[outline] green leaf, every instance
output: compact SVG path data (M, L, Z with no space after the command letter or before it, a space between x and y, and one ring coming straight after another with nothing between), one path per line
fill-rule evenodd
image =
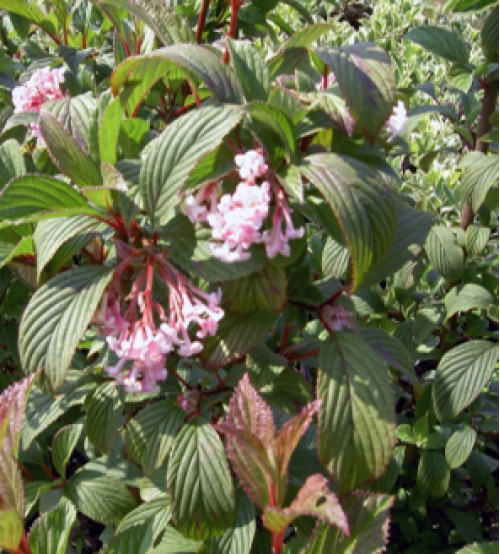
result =
M224 298L225 305L231 312L245 314L260 310L264 312L277 313L281 312L287 300L286 292L288 283L285 271L281 268L272 266L267 266L262 270L251 275L237 280L230 281L223 286Z
M446 279L451 282L457 281L464 269L465 260L463 250L458 244L455 236L451 230L444 225L434 225L428 235L425 248L430 261L435 269Z
M490 292L483 287L473 283L467 283L467 284L454 287L446 294L444 300L446 311L446 319L450 318L458 312L466 312L473 309L486 309L494 303L494 299Z
M80 437L83 428L82 424L72 424L64 426L54 436L52 444L52 456L53 464L60 476L64 479L67 464Z
M36 520L31 529L28 538L28 543L33 554L64 554L67 552L68 542L73 524L75 523L77 514L75 507L66 499L63 497L56 507L49 512L43 514Z
M52 115L63 127L70 135L81 149L88 154L92 149L93 144L92 133L92 126L95 113L97 109L97 102L90 92L85 94L54 101L46 102L43 106L43 112Z
M385 364L359 336L351 332L337 332L322 346L319 359L318 396L323 401L319 413L319 458L333 478L338 493L342 495L381 475L390 461L396 437L394 400Z
M170 525L167 525L162 539L158 546L152 551L152 554L186 554L199 552L203 544L203 541L190 539L186 537Z
M74 254L81 249L100 233L104 231L109 227L95 219L84 215L80 215L69 218L46 219L37 224L33 238L37 256L37 279L39 280L42 273L49 264L52 270L57 270Z
M167 486L171 496L173 513L178 529L189 538L202 539L219 535L233 524L235 512L235 498L233 485L224 448L218 435L209 423L202 419L188 421L175 439L167 469Z
M412 384L418 381L415 371L413 367L412 359L409 352L397 338L387 333L382 329L374 327L361 328L360 333L366 343L383 359L392 367L408 378Z
M393 240L397 226L397 207L396 198L392 190L384 181L379 173L370 166L356 159L341 155L330 153L328 154L317 154L307 157L299 168L303 174L318 189L333 211L340 225L350 252L353 267L351 285L353 289L358 288L367 273L386 255Z
M15 510L0 510L0 548L4 548L13 550L17 549L23 536L24 530L23 520L22 519Z
M445 495L448 489L450 478L450 469L442 452L437 450L421 450L420 457L418 465L417 484L421 492L434 498L439 498Z
M163 400L141 410L126 426L123 437L127 450L132 457L140 463L146 475L151 475L163 464L173 444L175 437L185 418L185 412L175 404L174 400Z
M435 411L440 421L453 419L474 400L488 382L495 368L498 358L498 349L494 343L486 341L472 340L458 345L444 355L438 365L432 391Z
M226 531L221 537L208 539L200 554L250 554L256 528L255 513L254 507L240 488L237 495L237 503L238 507L236 520L233 526Z
M195 36L191 28L188 23L175 7L175 4L169 5L161 0L99 0L99 3L110 4L113 6L120 6L136 16L149 26L164 45L195 42Z
M86 470L85 466L71 477L64 488L65 495L74 503L78 510L91 519L105 525L115 527L123 517L135 507L135 502L130 492L124 484L111 476L96 476L95 472Z
M474 213L477 212L485 200L488 192L491 187L498 185L499 165L499 159L498 155L486 155L482 154L464 169L461 186L463 199L471 202Z
M3 189L0 194L0 228L8 226L12 222L36 221L47 218L68 216L76 214L97 214L98 212L88 204L86 200L74 189L66 183L57 179L41 175L26 175L10 181Z
M26 168L20 144L15 139L8 139L0 144L0 187L2 187L9 181L14 178L22 176L26 173Z
M204 156L216 148L230 131L238 124L242 117L242 112L233 108L211 106L207 106L187 114L171 123L160 137L148 146L148 151L139 176L139 184L146 208L152 220L157 224L163 224L171 214L171 210L181 201L180 193L190 173Z
M117 149L120 126L123 116L123 107L119 98L111 101L105 109L99 128L98 135L99 151L101 162L107 162L111 164L115 164L117 160Z
M93 316L103 293L112 276L112 272L109 268L98 266L86 266L59 274L42 287L34 294L24 312L19 328L19 348L22 366L25 372L36 372L44 365L44 373L52 389L57 389L64 381L75 351L82 336Z
M499 59L499 9L497 5L490 13L483 26L481 33L481 41L484 54L487 60L491 63L498 63Z
M171 509L170 504L166 495L163 495L150 501L140 505L125 516L120 522L116 530L117 534L122 534L125 530L147 523L151 522L151 526L154 542L158 538L171 519Z
M389 536L390 510L394 501L394 497L388 495L356 491L343 500L343 507L349 521L350 529L350 536L345 536L340 530L322 522L316 529L311 541L304 551L308 554L329 554L333 552L337 554L380 554L385 551Z
M384 123L391 115L396 95L396 80L388 54L373 43L358 43L353 45L338 48L324 47L314 50L320 59L330 67L335 75L339 87L351 114L357 122L363 132L370 140L374 141Z
M115 68L111 80L111 86L113 94L117 95L119 91L126 83L130 83L124 92L126 99L130 93L132 89L137 86L141 92L135 103L135 109L148 90L152 87L155 82L162 78L173 69L181 68L185 74L187 78L194 80L199 79L207 86L221 102L230 103L239 103L243 95L240 84L232 68L226 66L215 52L205 47L194 44L175 44L152 52L145 55L128 58ZM131 106L127 103L129 110Z
M448 464L451 469L455 469L459 467L464 463L465 463L473 448L477 437L477 432L473 429L467 426L466 428L455 431L447 441L445 451L445 457Z
M201 360L206 367L213 369L225 366L230 362L240 359L257 344L258 344L274 323L276 316L267 312L257 311L246 314L236 314L226 310L225 316L219 323L217 334L213 337L207 338L204 343L204 348L200 355Z
M431 213L415 209L402 202L397 201L397 225L393 241L387 253L368 273L364 279L364 285L367 286L378 283L398 270L405 264L411 260L417 259L423 249L424 244L434 219Z
M86 186L98 186L102 184L102 181L99 169L90 156L79 146L77 142L57 119L46 110L42 109L39 124L41 132L53 161L60 171L74 181L79 187Z
M335 30L335 26L325 22L321 22L304 27L296 32L283 44L282 49L288 49L302 47L310 47L313 43L315 41L324 34Z
M37 24L45 31L52 35L56 33L54 26L41 9L37 6L24 0L0 0L0 9L8 11L21 16Z
M261 54L250 42L230 40L229 47L231 64L234 68L239 80L247 101L257 100L266 101L270 91L270 79L268 69Z
M15 244L4 242L0 242L0 268L1 268L11 262L16 257L28 254L30 255L34 254L33 236L26 236L22 238Z
M140 522L140 523L132 527L126 529L115 536L100 552L103 554L134 554L151 552L150 548L152 547L153 540L151 524L150 522Z
M465 546L456 552L456 554L498 554L499 542L497 541L494 542L484 542L479 544L477 543Z
M336 496L329 488L327 479L322 474L314 474L309 477L299 491L296 497L292 503L288 508L282 508L271 506L265 508L263 516L263 524L270 531L274 533L284 532L291 522L299 516L306 515L315 517L339 528L347 535L349 535L349 527L347 519Z
M95 391L90 399L86 408L85 423L85 431L86 435L92 444L100 451L109 455L117 435L117 430L120 425L123 413L123 395L115 380L101 384Z
M487 245L490 237L490 229L484 227L480 227L476 225L468 225L466 233L466 250L468 254L472 256L481 254Z
M293 124L286 114L282 110L275 106L269 104L254 102L246 106L246 111L251 115L252 119L267 127L275 133L280 139L287 152L294 158L297 154L297 142L295 134L295 130Z
M453 32L445 28L425 25L413 28L404 37L420 45L424 48L445 59L460 64L468 64L469 57L465 43Z

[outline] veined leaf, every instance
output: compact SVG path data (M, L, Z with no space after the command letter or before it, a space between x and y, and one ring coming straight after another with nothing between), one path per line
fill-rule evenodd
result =
M181 200L180 192L190 173L204 156L216 148L227 134L238 124L242 117L242 112L233 108L223 107L207 106L190 113L174 121L150 146L139 176L139 184L146 208L152 220L157 224L164 223L172 210Z
M170 525L166 525L162 539L158 546L153 550L151 554L186 554L199 552L203 544L203 541L191 539L186 537Z
M42 109L39 124L41 132L53 161L60 171L73 180L79 187L86 186L98 186L102 184L102 181L99 169L90 156L79 146L77 142L57 119L46 110Z
M15 244L8 243L0 241L0 268L6 265L10 262L16 257L28 254L34 254L33 236L27 236L22 238Z
M445 451L445 457L448 464L451 469L455 469L459 467L464 463L465 463L471 452L476 441L477 433L472 427L467 427L463 429L455 431L447 441Z
M82 424L73 424L65 426L57 432L54 436L52 444L52 457L53 463L60 476L64 479L65 475L66 466L69 461L74 449L75 448L81 434L83 428Z
M319 523L310 542L302 554L329 554L333 552L340 554L380 554L385 551L389 535L390 511L395 497L382 494L363 492L354 492L343 500L343 507L348 519L350 528L350 536L346 536L340 530L325 523Z
M463 271L465 261L463 249L457 243L455 236L450 229L443 225L435 225L429 233L425 246L427 254L433 266L443 277L452 282L456 280Z
M439 498L445 495L448 489L450 478L450 469L442 452L438 450L421 450L418 467L417 482L418 487L424 494L429 495L434 498Z
M284 44L282 48L283 50L292 48L305 47L310 47L313 43L316 40L323 35L331 31L335 31L335 26L326 22L322 22L306 26L293 34Z
M315 50L320 59L330 67L335 75L341 92L349 108L350 112L362 130L370 140L374 141L382 126L391 114L395 102L396 88L396 82L395 77L388 54L374 44L368 43L358 43L353 45L337 48L327 47L319 48Z
M475 543L464 547L458 550L456 554L497 554L499 546L498 540L493 542L484 542L479 544Z
M497 7L493 9L484 23L481 33L481 39L483 51L485 56L490 63L498 63L499 59L499 9L497 4Z
M171 400L163 400L141 410L127 425L123 434L123 438L128 451L134 460L140 463L146 475L151 475L163 464L173 444L175 437L185 418L185 412Z
M53 218L41 221L37 225L33 236L37 257L37 279L39 280L44 269L49 265L52 270L57 269L70 257L81 249L100 233L108 228L105 224L93 218L83 215L79 215L69 218Z
M465 283L467 284L454 287L446 294L444 300L446 311L446 320L459 312L466 312L472 309L486 309L494 303L494 299L490 292L482 286L472 283Z
M466 250L468 254L472 256L481 254L488 243L490 236L490 229L485 227L481 227L474 225L468 225L466 233Z
M111 476L95 476L95 472L86 470L85 466L71 477L64 488L65 495L73 502L77 509L91 519L109 526L116 526L123 517L135 507L135 502L130 492L124 484Z
M99 127L98 136L99 150L101 162L106 162L112 164L116 163L117 159L117 149L120 127L123 116L123 107L118 97L108 104L105 110Z
M85 429L86 435L92 444L100 451L106 454L110 454L112 447L117 435L117 430L120 425L124 409L123 400L123 393L114 380L100 385L92 395L88 403L85 418Z
M347 519L336 496L329 488L327 479L323 475L317 474L310 475L299 491L295 499L288 508L282 508L269 506L264 510L263 521L264 526L270 531L274 533L284 532L290 523L296 518L302 515L307 515L316 517L326 522L339 528L347 535L349 534L349 527Z
M120 6L136 16L149 26L164 45L194 42L195 36L187 21L181 15L174 5L169 5L161 0L97 0L101 4L110 4L113 6Z
M381 475L389 463L396 438L394 402L385 364L364 341L352 332L337 332L322 347L319 360L318 397L323 400L319 413L319 457L333 478L339 494L344 494Z
M0 512L0 548L4 548L12 550L17 550L23 536L24 529L23 520L15 510L4 510L3 508Z
M361 161L338 154L328 153L309 156L299 168L302 172L320 192L333 211L342 229L351 256L353 268L351 285L354 290L362 283L366 273L381 260L385 257L393 240L397 226L397 205L395 195L376 170Z
M167 486L171 496L173 513L178 529L190 538L201 539L222 534L227 528L233 524L235 512L235 498L233 485L223 445L215 431L207 421L200 419L188 421L175 439L167 470Z
M171 519L171 509L170 504L166 495L163 495L150 501L140 505L125 516L120 522L116 530L117 534L121 534L128 529L136 527L140 525L151 523L153 541L156 541Z
M54 25L41 9L36 5L23 0L0 0L0 8L21 16L35 23L46 32L53 36L57 33Z
M204 548L202 549L201 554L250 554L251 549L256 529L255 510L252 504L248 499L244 492L240 489L237 495L237 500L238 508L236 520L233 526L226 531L223 536L216 538L212 538L205 542Z
M157 50L145 55L128 58L114 70L111 81L111 86L113 94L117 95L119 90L129 81L133 88L138 82L143 96L153 85L156 81L163 77L174 68L181 68L188 78L201 80L214 94L221 102L230 103L239 103L243 95L240 84L232 68L225 65L218 55L211 50L200 45L180 43Z
M449 351L442 357L437 368L432 391L435 411L440 421L452 419L471 403L488 382L494 370L498 357L498 348L493 342L474 340L460 344Z
M474 212L477 212L483 203L490 188L498 183L499 167L499 159L498 155L486 155L482 154L469 165L465 169L462 178L461 186L463 197L465 201L470 201Z
M450 61L461 64L467 64L469 59L465 43L454 33L445 28L427 25L413 28L404 37L420 45L426 49L439 56Z
M28 538L29 543L32 554L65 554L67 551L68 542L72 527L76 519L77 512L73 504L63 497L55 508L49 512L43 514L36 520L31 529Z
M46 377L52 389L56 389L64 382L67 371L79 342L97 307L103 293L112 276L111 269L99 266L86 266L59 274L38 290L30 300L21 320L19 332L19 348L23 369L27 372L34 372L44 366Z
M260 52L247 41L241 41L229 40L229 47L231 64L234 68L239 80L247 101L257 100L266 101L270 91L270 78L268 69Z
M47 218L68 216L76 214L98 214L79 193L65 182L43 175L27 175L15 179L9 182L0 193L0 228L9 226L12 222L18 223L29 221L36 221Z
M151 522L141 522L133 526L128 528L114 536L108 544L101 550L101 554L133 554L151 552L153 540Z
M26 173L26 168L20 144L15 139L9 139L0 144L0 187L2 187L9 181L14 178L22 176Z

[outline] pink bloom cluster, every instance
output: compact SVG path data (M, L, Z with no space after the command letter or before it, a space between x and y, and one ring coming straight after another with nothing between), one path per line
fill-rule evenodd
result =
M12 92L12 99L15 114L27 112L39 113L44 103L48 101L63 98L65 94L60 87L64 79L64 75L65 69L62 67L51 70L47 67L45 67L35 71L30 78L24 84L14 88ZM41 144L43 144L43 140L37 123L31 123L31 130Z
M397 105L394 107L392 115L388 119L385 124L387 130L390 134L391 141L397 136L401 135L403 131L407 121L407 113L404 102L400 100Z
M320 315L323 322L330 331L341 331L347 329L351 329L355 326L356 322L354 314L341 306L334 304L326 304L321 308Z
M128 392L156 392L157 383L166 379L167 373L165 366L166 355L172 352L175 348L180 356L186 357L200 353L203 348L201 341L191 339L189 333L190 326L197 327L196 338L201 339L209 335L215 335L219 322L225 313L219 306L222 294L220 289L215 293L205 293L193 285L186 276L182 274L160 254L148 254L145 261L145 267L138 275L127 298L128 302L126 308L122 309L120 285L122 272L130 266L133 258L137 258L137 251L122 243L117 243L117 252L128 254L117 268L113 280L103 298L100 320L109 347L120 359L115 366L108 366L104 369ZM168 300L169 309L167 315L162 306L153 299L153 279L155 275L167 285L169 293Z
M279 253L285 256L290 256L289 240L302 237L304 232L303 228L295 229L291 217L291 212L282 189L266 180L257 185L257 180L265 177L268 172L268 167L261 151L251 150L243 154L236 155L235 160L241 180L233 194L225 194L218 200L216 185L212 184L201 188L196 195L188 195L185 204L185 211L192 222L207 222L212 229L212 238L216 241L211 246L213 254L219 259L225 262L243 261L250 258L249 250L252 244L264 243L268 257L273 258ZM273 195L275 203L271 229L261 230L269 213Z

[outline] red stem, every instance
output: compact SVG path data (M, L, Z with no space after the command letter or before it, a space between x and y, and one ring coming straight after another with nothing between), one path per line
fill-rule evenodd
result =
M202 0L202 4L201 9L199 13L199 17L196 32L196 39L197 43L202 43L202 38L203 32L209 5L209 0Z
M231 0L231 14L229 30L229 37L236 38L237 26L238 17L238 13L240 6L240 0ZM225 52L223 61L228 65L230 57L229 54L229 48L227 47Z
M282 355L287 345L291 329L289 325L286 325L284 329L281 347L280 346L279 354Z
M328 80L328 67L325 63L325 66L323 74L323 89L325 89L327 88Z
M31 550L27 540L26 532L25 534L24 532L21 542L18 547L18 548L15 552L15 554L31 554Z
M43 464L41 464L42 469L43 469L48 476L53 480L56 480L57 478L47 466Z
M317 355L320 353L320 348L303 353L298 354L291 356L287 356L285 353L285 357L286 357L288 361L294 361L312 356Z

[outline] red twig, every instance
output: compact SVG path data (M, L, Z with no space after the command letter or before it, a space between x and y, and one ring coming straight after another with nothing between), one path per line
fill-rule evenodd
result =
M302 353L296 354L297 355L287 356L288 355L284 354L288 361L294 361L312 356L318 355L320 352L320 348L318 348L313 350Z
M286 325L284 329L281 347L280 346L279 354L282 355L287 345L291 329L289 325Z
M196 39L197 43L202 43L202 37L205 23L209 5L209 0L202 0L202 5L199 14L198 22L196 32Z
M15 554L31 554L31 550L29 545L27 539L26 533L24 533L20 544L18 548L15 552Z
M323 89L326 89L328 84L328 67L325 63L325 67L323 73L323 84L322 82Z
M33 482L35 480L33 477L24 465L20 464L21 470L24 475L31 481Z
M231 14L229 30L229 37L236 38L237 29L238 13L240 6L240 0L231 0ZM223 61L228 65L230 57L229 54L229 49L227 46L225 52Z

